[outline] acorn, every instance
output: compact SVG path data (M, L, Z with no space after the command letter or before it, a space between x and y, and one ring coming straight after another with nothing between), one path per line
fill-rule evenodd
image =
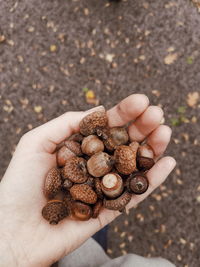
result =
M86 162L85 159L78 157L73 157L69 159L68 159L62 171L62 175L64 179L68 178L70 180L75 183L83 183L88 179L88 175L86 166Z
M126 182L127 184L128 191L135 194L142 194L147 191L149 184L147 177L142 173L138 173L140 172L133 174L132 174L129 176Z
M83 153L89 156L91 156L96 153L100 152L104 150L104 145L102 141L95 135L90 135L86 137L85 137L82 142L81 149Z
M72 135L66 140L70 141L74 141L80 143L81 143L84 137L81 133L76 133Z
M137 156L137 166L140 171L146 171L152 168L155 163L154 160L154 152L152 148L147 144L143 144L145 145L140 145L138 149Z
M124 188L123 184L123 180L122 180L121 176L116 173L109 173L105 175L101 181L101 187L103 192L107 197L111 198L115 198L121 194Z
M85 184L74 184L70 189L70 193L73 199L75 200L79 200L83 202L88 204L92 204L96 203L97 199L97 194L95 192L89 185Z
M122 195L115 199L107 200L109 199L104 199L103 202L103 206L108 209L113 210L123 210L128 203L130 202L131 198L132 195L127 191L124 191L124 193Z
M136 151L135 151L129 146L122 145L117 147L114 153L115 166L119 173L120 172L122 174L128 175L132 173L132 172L136 170Z
M98 129L106 127L106 126L108 122L107 116L105 111L97 111L92 113L91 113L84 117L81 121L79 127L80 125L80 133L84 135L85 136L92 135L90 134L95 134L97 130Z
M63 219L68 216L68 211L66 207L62 201L58 200L50 200L44 207L42 210L42 215L49 223L54 225L59 224L57 223Z
M99 199L96 203L93 208L93 211L92 218L97 218L100 213L101 209L102 209L103 203L101 199Z
M90 158L87 162L87 167L88 171L91 175L95 177L99 177L103 176L109 172L111 170L114 163L114 162L111 156L104 152L99 152L90 157L92 158Z
M123 127L115 127L111 128L107 128L99 129L97 131L97 135L101 137L104 142L104 143L106 147L109 151L113 151L117 146L126 144L128 142L129 138L128 134L125 128Z
M76 202L73 202L72 206L72 210L73 216L77 219L82 221L86 221L90 219L92 216L92 208L88 205L78 201L74 201Z
M68 140L64 142L64 146L63 146L58 150L56 155L57 157L57 163L59 167L60 167L64 166L68 159L75 156L81 156L82 154L81 147L79 143L74 141L70 141Z
M58 169L55 167L48 172L45 180L44 189L44 194L48 199L52 199L58 193L61 188L62 184L62 181L59 169Z

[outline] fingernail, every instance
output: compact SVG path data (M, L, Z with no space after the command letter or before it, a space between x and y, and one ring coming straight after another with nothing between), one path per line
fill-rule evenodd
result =
M105 107L102 105L95 107L90 109L86 111L85 112L85 113L89 113L97 111L105 111Z

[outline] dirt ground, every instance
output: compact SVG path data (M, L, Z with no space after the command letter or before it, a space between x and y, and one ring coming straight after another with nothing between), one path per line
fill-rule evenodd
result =
M69 110L84 110L102 103L107 109L131 93L146 93L153 104L158 104L165 110L165 122L173 128L172 142L167 152L177 159L177 168L170 176L167 182L158 189L146 200L127 215L122 216L110 225L108 254L113 258L128 253L135 253L145 256L158 256L165 257L181 267L198 267L200 263L200 169L199 165L200 151L200 126L199 122L200 104L200 17L198 1L180 0L173 1L131 0L110 3L105 0L68 0L34 1L0 0L0 146L1 150L0 177L4 173L17 143L23 134L34 127Z

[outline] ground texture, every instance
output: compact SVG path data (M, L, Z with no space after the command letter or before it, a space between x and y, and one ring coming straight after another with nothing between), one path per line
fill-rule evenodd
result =
M0 0L0 144L1 150L0 175L2 176L8 164L16 145L23 133L44 122L69 110L83 110L103 103L107 109L129 94L138 92L147 94L153 104L159 104L165 110L165 123L170 124L173 129L173 138L167 153L172 154L178 162L176 170L171 174L167 182L158 189L145 201L127 215L122 216L110 225L108 254L113 257L132 252L145 256L162 256L174 262L177 266L198 267L200 259L199 247L200 243L200 172L199 162L200 154L199 98L200 86L200 17L198 1L180 0L173 1L167 0L158 1L128 0L110 4L105 0L70 0L34 1Z

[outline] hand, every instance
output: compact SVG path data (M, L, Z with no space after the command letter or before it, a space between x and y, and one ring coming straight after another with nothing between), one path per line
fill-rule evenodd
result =
M119 215L118 211L103 210L97 219L91 219L88 221L75 221L67 219L62 221L57 225L53 226L43 219L41 211L46 202L43 192L43 187L46 174L53 166L56 166L56 158L54 152L57 144L58 144L73 133L79 131L79 123L84 116L91 112L104 108L100 106L86 112L68 112L57 118L27 133L21 138L10 164L0 184L0 255L1 261L0 266L30 266L47 266L58 260L80 246L85 241L91 236ZM134 140L141 141L147 138L147 142L151 145L157 158L161 156L165 150L170 140L171 134L171 130L168 126L160 125L163 114L161 108L154 106L149 106L149 99L144 95L136 94L128 97L107 112L110 126L121 126L133 120L129 127L129 135ZM147 175L150 185L146 193L142 195L134 195L128 206L129 208L136 205L143 200L156 188L163 182L175 166L175 160L170 157L163 157L149 170Z

